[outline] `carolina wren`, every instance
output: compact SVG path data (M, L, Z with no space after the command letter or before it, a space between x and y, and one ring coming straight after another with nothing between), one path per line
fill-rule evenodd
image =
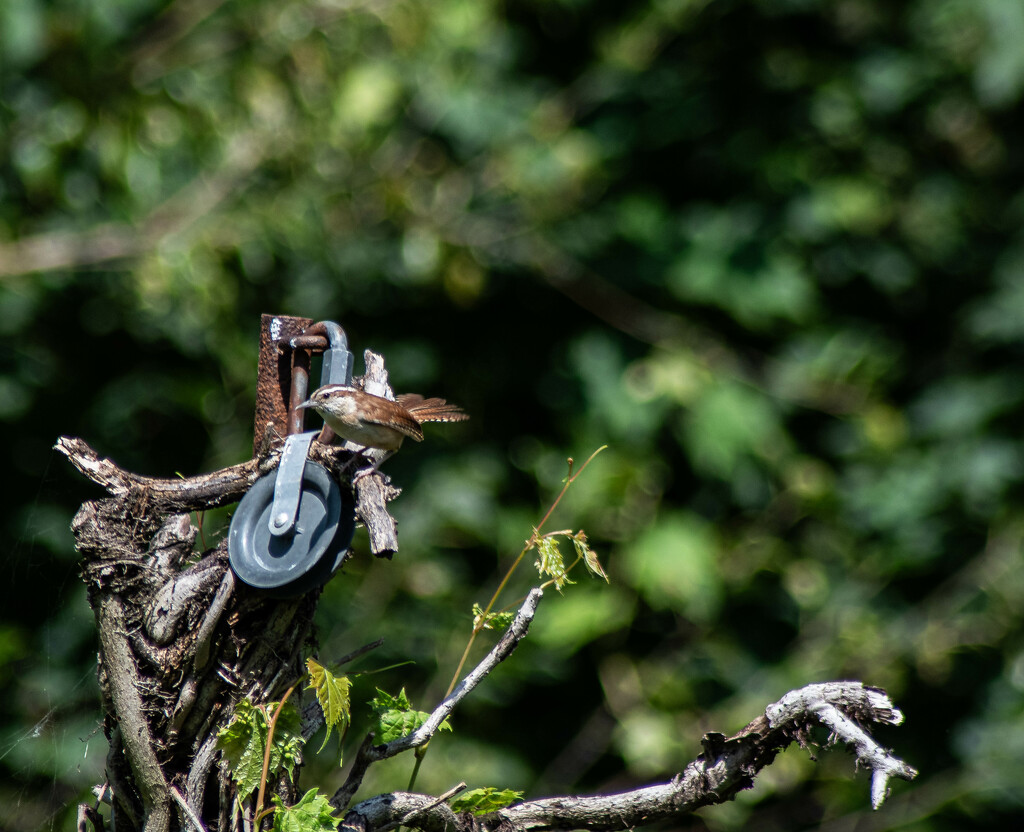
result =
M395 401L367 393L350 386L335 384L324 386L314 391L308 400L298 406L314 409L337 435L365 447L376 448L392 452L397 451L406 437L418 442L423 440L422 423L463 421L470 417L458 407L439 398L425 398L417 394L398 395Z

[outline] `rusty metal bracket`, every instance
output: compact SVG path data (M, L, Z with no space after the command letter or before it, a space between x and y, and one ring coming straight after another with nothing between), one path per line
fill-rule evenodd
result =
M312 319L289 316L264 315L261 322L254 432L254 456L257 452L269 424L274 427L282 441L288 434L302 432L303 410L295 410L294 405L302 402L308 390L308 378L311 355L310 349L291 348L290 342L313 323Z

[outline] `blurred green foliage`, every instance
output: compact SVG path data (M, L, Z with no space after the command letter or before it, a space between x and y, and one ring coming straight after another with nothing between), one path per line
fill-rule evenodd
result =
M422 706L441 696L482 603L565 476L565 458L610 445L574 487L551 527L584 528L613 579L548 592L531 637L473 696L425 761L418 786L439 793L464 777L536 795L623 787L672 774L697 753L704 730L734 731L793 686L850 677L888 688L909 721L883 738L923 774L868 817L868 783L844 755L788 751L735 803L702 811L694 829L984 829L1006 827L1024 803L1024 601L1021 419L1024 414L1023 6L1016 0L641 0L625 4L586 0L383 0L12 1L0 8L0 418L6 426L3 599L0 647L0 798L9 830L72 828L74 804L103 776L91 622L67 527L79 502L97 496L49 449L58 434L81 435L125 467L162 477L213 469L249 456L259 313L298 314L341 321L355 346L384 352L396 387L449 397L474 416L386 463L397 484L402 553L390 564L361 555L324 591L318 639L324 663L382 635L387 643L360 667L416 662L353 684L353 738L368 726L374 687L403 688ZM367 789L405 787L411 762L383 765ZM303 775L329 790L338 780L328 752ZM225 512L203 518L208 544L224 533Z

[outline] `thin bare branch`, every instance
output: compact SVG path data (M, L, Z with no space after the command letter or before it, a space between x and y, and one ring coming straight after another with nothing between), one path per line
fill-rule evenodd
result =
M418 808L414 809L408 813L399 820L386 825L375 832L388 832L390 829L407 824L418 816L424 814L430 810L446 802L467 788L466 782L461 782L451 789L440 795Z
M913 779L916 771L881 747L858 723L865 719L899 726L903 720L903 714L894 707L882 690L862 686L863 699L853 698L848 688L851 683L827 683L819 685L812 685L790 694L766 710L766 715L773 724L791 719L790 713L808 712L831 730L835 739L853 746L858 764L872 770L871 799L873 809L879 809L888 794L887 784L890 778Z
M193 809L189 805L177 788L172 786L170 791L172 796L178 804L183 814L189 821L196 832L206 832L205 828Z
M885 796L885 783L891 775L910 781L918 772L880 747L860 725L866 723L901 724L903 717L883 691L854 681L811 685L790 693L766 708L765 713L733 737L710 733L703 738L704 753L670 781L613 795L578 797L565 796L528 801L472 820L465 816L453 819L448 806L427 807L433 799L424 795L394 793L363 801L351 810L366 819L368 828L378 829L408 815L416 805L421 810L406 824L430 832L447 828L452 832L543 832L562 829L619 830L682 817L701 807L728 801L740 790L751 787L757 773L772 762L779 751L794 741L805 743L808 726L820 722L832 731L834 739L852 745L858 763L873 770L872 805L877 808Z
M536 588L531 591L511 624L491 651L437 707L423 725L414 732L384 745L373 747L373 753L380 759L386 759L402 752L422 745L429 741L441 724L455 708L496 666L507 658L526 634L543 594L542 589Z
M392 757L403 752L426 744L456 707L494 668L508 657L526 634L543 594L542 590L535 588L528 595L512 623L488 654L434 710L420 728L412 733L382 745L372 745L371 736L364 741L357 754L348 778L330 801L337 810L345 808L357 791L370 764Z

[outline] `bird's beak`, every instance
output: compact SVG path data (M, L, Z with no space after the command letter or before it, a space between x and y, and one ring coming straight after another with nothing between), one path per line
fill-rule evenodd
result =
M296 409L307 408L314 406L312 400L308 400L296 405Z

